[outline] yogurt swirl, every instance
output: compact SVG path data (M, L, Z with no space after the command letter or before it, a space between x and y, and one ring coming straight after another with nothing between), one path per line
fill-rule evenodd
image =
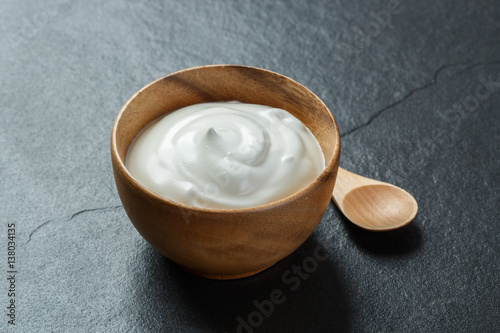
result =
M214 102L193 105L177 110L151 123L136 137L127 154L126 166L130 173L139 183L162 197L187 205L204 208L217 209L231 209L252 207L279 200L299 191L314 181L325 168L324 157L320 145L307 127L287 111L267 106L234 102Z

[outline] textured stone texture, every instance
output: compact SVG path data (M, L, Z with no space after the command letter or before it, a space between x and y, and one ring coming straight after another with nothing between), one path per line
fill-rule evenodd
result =
M403 1L394 9L388 1L181 1L26 0L3 2L0 14L0 108L0 165L1 271L6 275L7 222L17 224L17 326L6 325L7 280L0 278L1 332L236 332L240 315L247 323L249 314L277 288L283 293L282 302L260 323L258 315L251 316L256 332L493 332L500 326L500 225L498 221L500 202L500 84L500 45L500 7L497 1ZM118 110L135 91L154 79L182 68L215 63L231 63L263 67L292 77L319 95L331 109L342 131L342 166L355 172L401 185L415 196L421 208L415 221L406 228L388 233L369 233L352 226L331 204L317 230L301 248L274 267L254 277L233 281L210 281L184 272L152 250L128 221L114 187L109 154L109 133ZM287 272L305 261L307 265L318 245L330 254L305 280L290 280L294 275ZM377 20L373 14L385 10Z

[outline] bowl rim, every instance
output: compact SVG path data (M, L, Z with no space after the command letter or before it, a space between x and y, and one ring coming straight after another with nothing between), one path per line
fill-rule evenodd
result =
M131 96L121 108L114 121L111 136L111 155L113 164L117 166L119 171L127 180L131 184L153 199L171 205L179 207L180 209L206 213L245 213L266 210L283 205L299 197L327 177L334 167L339 164L340 156L341 141L340 134L337 123L330 110L320 98L305 86L291 78L281 74L262 68L250 66L229 64L212 64L192 67L173 72L157 79L144 86ZM276 75L281 78L292 82L316 98L327 111L331 119L336 138L334 150L331 158L326 165L322 173L306 186L300 190L278 200L256 206L240 208L227 208L221 209L207 208L187 205L167 198L160 195L144 186L132 176L126 167L118 152L116 136L119 122L121 118L129 106L139 94L161 81L184 72L199 70L205 68L241 68L259 71L269 74Z

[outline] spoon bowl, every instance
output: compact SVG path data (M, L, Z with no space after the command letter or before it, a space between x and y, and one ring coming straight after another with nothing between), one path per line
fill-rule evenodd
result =
M344 169L339 168L335 187L333 193L333 198L335 203L346 217L352 222L362 228L375 231L384 231L396 229L404 226L411 222L416 216L418 209L418 204L411 194L404 190L391 184L367 178L350 172Z

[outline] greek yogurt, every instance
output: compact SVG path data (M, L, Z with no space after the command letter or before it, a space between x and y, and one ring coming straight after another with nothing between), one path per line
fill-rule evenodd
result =
M126 162L126 166L132 176L142 185L162 197L190 206L213 209L230 209L254 207L278 200L294 194L307 186L317 178L325 168L325 162L321 147L309 129L300 121L287 111L267 106L234 102L213 102L193 105L175 111L156 120L145 128L135 139L128 151Z

